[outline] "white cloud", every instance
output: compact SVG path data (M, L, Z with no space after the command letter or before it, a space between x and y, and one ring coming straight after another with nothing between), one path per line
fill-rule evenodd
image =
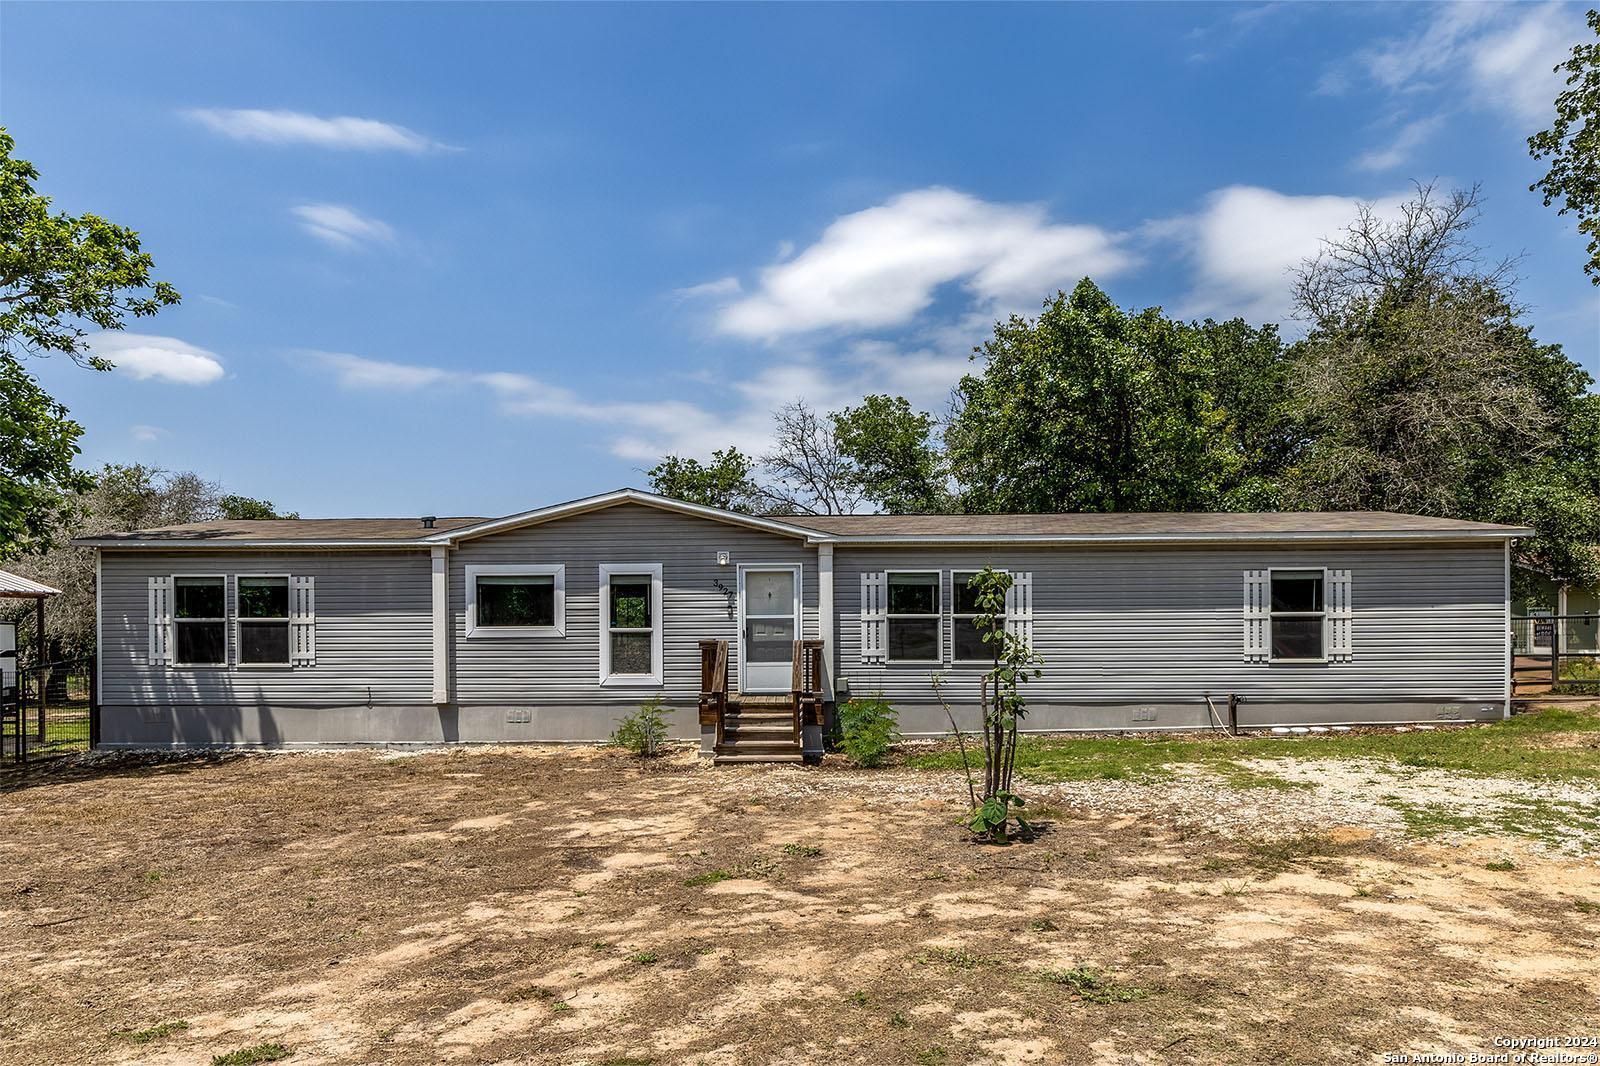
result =
M130 433L134 441L141 443L150 443L170 435L169 431L161 427L150 425L139 424L131 427Z
M1543 126L1553 117L1553 100L1560 87L1560 79L1552 69L1569 55L1571 47L1586 37L1576 13L1581 9L1552 4L1535 7L1503 33L1485 34L1470 50L1471 74L1482 99L1526 124Z
M1417 149L1433 135L1442 123L1442 116L1433 116L1404 124L1386 145L1368 151L1357 157L1351 165L1358 170L1377 172L1391 170L1409 160Z
M215 132L235 139L276 144L305 144L329 148L372 151L393 150L419 154L448 147L403 126L372 119L345 116L325 117L285 110L199 108L182 111L183 116Z
M1497 112L1523 126L1547 119L1560 82L1552 69L1583 36L1582 7L1559 4L1502 4L1465 1L1431 7L1431 18L1416 32L1380 42L1327 72L1322 81L1324 91L1344 92L1362 78L1390 91L1413 97L1433 92L1450 94L1446 108L1461 100L1474 107Z
M730 335L769 340L819 330L864 331L904 325L931 305L941 287L958 281L982 312L997 313L1030 306L1054 286L1069 286L1085 275L1109 276L1127 269L1134 260L1114 234L1095 226L1052 223L1041 205L991 203L948 188L934 187L900 194L886 203L835 219L812 245L763 269L758 290L721 308L717 328Z
M342 388L364 391L417 392L425 389L488 390L502 416L579 422L597 428L610 453L631 461L652 463L668 452L703 458L730 444L757 456L770 448L773 410L798 398L823 411L836 410L872 391L901 394L929 411L942 412L952 384L970 366L964 357L950 358L925 350L902 351L883 342L865 341L854 345L836 361L797 357L759 370L747 378L723 383L714 399L696 402L668 398L594 400L565 387L519 372L464 370L375 360L347 353L303 351L315 365L332 374Z
M1195 275L1194 285L1179 311L1186 316L1243 316L1253 321L1282 321L1290 317L1291 272L1307 258L1317 255L1323 239L1335 236L1357 217L1358 198L1332 195L1288 195L1260 187L1232 186L1213 193L1200 213L1153 228L1155 234L1176 238L1187 247ZM1404 197L1381 198L1374 204L1380 215L1393 211Z
M295 206L290 211L306 232L332 246L343 249L352 249L375 244L392 244L395 240L395 232L388 224L343 205L324 203L314 203Z
M675 290L677 297L685 299L724 297L736 295L742 293L742 285L737 277L728 276L711 281Z
M303 353L333 372L339 385L345 388L359 390L388 390L407 391L450 382L452 373L439 368L374 360L347 353L308 350Z
M175 338L105 330L85 337L85 343L92 354L110 360L118 371L139 380L155 379L171 383L189 385L207 385L221 379L225 372L219 357L214 353Z

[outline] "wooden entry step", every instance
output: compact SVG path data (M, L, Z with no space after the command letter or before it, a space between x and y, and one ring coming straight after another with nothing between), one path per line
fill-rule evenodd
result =
M802 743L796 727L792 706L786 700L781 708L767 703L752 709L748 703L731 701L723 719L722 742L716 745L713 752L713 764L730 763L778 762L790 763L803 761Z

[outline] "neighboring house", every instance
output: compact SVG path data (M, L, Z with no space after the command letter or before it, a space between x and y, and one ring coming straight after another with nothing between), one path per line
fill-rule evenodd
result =
M1600 655L1600 589L1557 582L1545 573L1523 568L1525 594L1513 598L1514 644L1516 653L1548 658L1553 641L1563 655Z
M989 565L1015 575L1007 620L1042 656L1042 676L1026 685L1029 731L1208 728L1234 698L1241 726L1420 722L1494 718L1509 713L1509 546L1524 528L1384 513L1150 514L750 517L628 489L502 518L220 521L80 539L98 550L101 738L115 746L399 744L603 740L622 716L651 696L664 701L674 736L797 759L799 727L789 728L797 640L821 656L820 701L881 694L896 708L908 737L949 732L929 678L940 672L963 728L975 725L984 647L977 639L966 575ZM728 710L705 698L715 659L725 646ZM818 750L821 732L808 712L805 745Z

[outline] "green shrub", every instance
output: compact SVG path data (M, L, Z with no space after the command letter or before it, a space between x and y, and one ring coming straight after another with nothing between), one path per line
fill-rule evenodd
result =
M839 707L838 716L841 734L839 746L843 753L858 767L869 768L881 765L893 745L901 739L897 729L897 714L887 702L880 698L853 699Z
M290 1057L292 1049L280 1043L269 1042L223 1054L212 1056L212 1066L253 1066L257 1064L274 1062Z
M658 754L667 737L667 729L659 697L651 697L634 713L620 720L610 739L612 745L626 748L641 757L650 757Z

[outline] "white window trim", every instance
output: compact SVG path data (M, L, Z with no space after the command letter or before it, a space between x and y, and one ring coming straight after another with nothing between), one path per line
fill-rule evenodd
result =
M465 567L465 608L466 636L470 638L564 638L566 634L565 566L544 564L495 564L491 565L469 565ZM550 576L554 578L554 626L482 626L477 624L477 578L481 576Z
M1329 616L1327 600L1330 579L1328 568L1312 566L1268 567L1266 598L1266 645L1269 664L1325 664L1330 662L1328 655L1329 635ZM1295 618L1320 618L1322 623L1322 656L1313 658L1280 658L1272 655L1272 623L1276 617ZM1275 611L1272 606L1272 584L1274 576L1279 573L1292 574L1320 573L1322 577L1321 610L1316 612L1300 611Z
M293 665L293 577L286 573L238 573L233 576L233 617L231 626L234 652L235 666L241 669L291 669ZM282 579L285 583L287 614L281 618L254 618L247 620L253 622L282 622L288 637L286 644L286 658L283 662L265 663L246 663L242 662L241 615L239 600L239 582L241 578L271 578Z
M598 566L598 591L599 685L607 687L663 687L663 634L665 618L665 607L662 592L662 567L660 563L607 563ZM618 576L650 575L652 582L653 616L652 639L652 673L647 675L612 674L611 666L610 587L613 575Z
M953 665L992 665L992 659L986 658L977 660L956 658L957 645L954 628L957 620L975 618L975 614L956 613L956 574L975 575L982 572L983 567L973 569L951 569L949 573L950 577L950 616L951 620L950 645L951 661ZM1001 614L1002 623L1005 623L1007 617L1004 607ZM996 569L996 572L1009 574L1009 570Z
M943 665L945 655L944 634L945 599L944 594L944 574L938 570L916 569L885 570L884 589L884 615L885 619L884 642L885 663L896 665ZM891 645L890 632L893 622L897 619L921 619L932 618L937 621L936 630L937 652L934 659L897 659L892 657L890 651ZM937 577L936 586L938 590L938 611L934 614L897 614L891 610L890 589L895 575L924 575L932 573Z
M754 615L755 619L792 617L795 641L803 639L803 564L781 563L752 563L737 565L737 603L738 679L742 691L751 692L746 686L748 660L747 655L746 626L748 619L745 596L746 576L749 571L764 572L790 571L794 576L793 615Z
M169 667L190 670L228 669L230 660L228 609L227 605L228 575L224 573L194 573L169 574L171 582L170 591L171 600L170 611L172 631L169 637L171 653ZM223 660L219 663L188 663L178 661L178 627L185 622L221 622L223 626ZM198 578L222 580L224 612L220 619L209 618L201 619L182 619L178 618L177 591L179 578L193 579Z

